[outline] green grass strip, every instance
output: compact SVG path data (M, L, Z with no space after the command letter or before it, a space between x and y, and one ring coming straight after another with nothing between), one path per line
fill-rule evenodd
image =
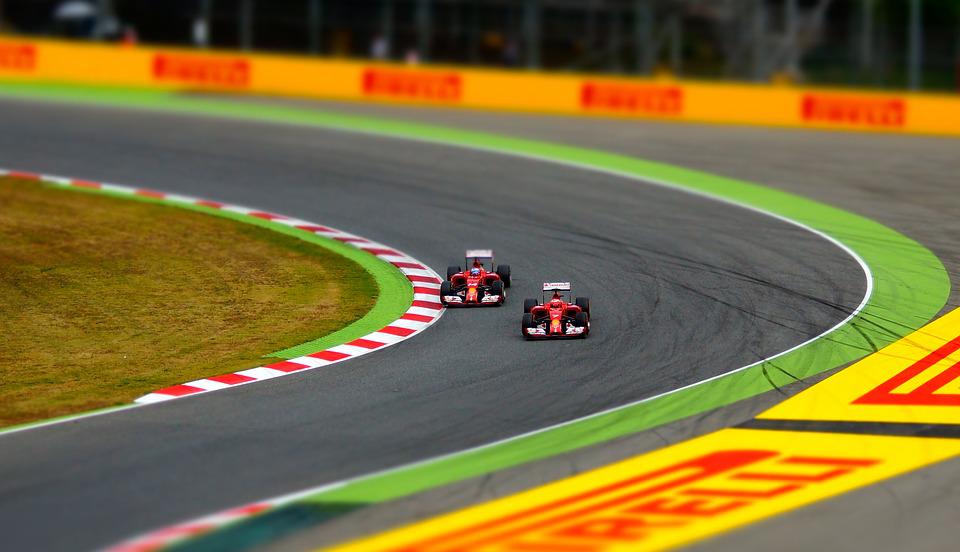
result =
M0 86L0 94L37 100L59 101L324 128L445 144L568 164L650 180L748 206L796 221L831 236L859 255L873 271L873 296L859 315L830 334L768 362L666 395L536 433L438 459L360 478L334 490L319 493L303 501L344 504L380 502L624 436L742 400L857 359L909 333L934 317L945 303L951 283L940 261L922 245L875 221L795 195L748 182L606 152L539 141L406 122L323 112L302 108L256 105L154 92L109 88L19 84Z

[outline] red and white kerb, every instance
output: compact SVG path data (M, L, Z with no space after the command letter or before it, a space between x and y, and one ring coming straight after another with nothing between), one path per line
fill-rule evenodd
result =
M234 205L146 189L39 174L4 170L0 169L0 176L40 181L67 187L90 188L156 199L179 204L198 205L267 220L339 241L369 253L391 264L403 273L412 284L414 293L412 304L402 316L381 329L344 344L288 360L236 372L214 376L167 387L135 399L136 404L154 403L279 377L302 371L326 366L369 353L412 337L432 324L442 315L444 309L439 300L440 277L426 265L403 253L387 246L340 230L285 216Z

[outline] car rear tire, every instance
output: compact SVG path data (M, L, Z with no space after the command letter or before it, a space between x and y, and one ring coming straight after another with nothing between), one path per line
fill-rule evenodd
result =
M448 266L447 269L447 277L446 275L447 280L450 280L453 276L462 272L461 268L458 266Z
M444 298L444 297L448 295L452 295L452 285L450 281L445 281L441 283L440 290L440 301L442 305L447 305L447 303Z
M577 297L575 301L576 306L578 306L581 310L585 312L589 315L590 313L590 302L589 298L583 297Z
M496 271L497 275L499 276L505 287L511 287L511 270L509 265L501 264L497 266Z
M526 329L535 327L533 316L531 313L524 313L522 317L521 328L522 335L526 339L530 339L527 333Z
M529 298L524 300L523 307L523 313L531 313L534 307L538 306L538 301L535 299L531 299Z
M497 306L501 306L505 302L506 293L504 287L504 282L500 280L492 282L490 286L490 295L500 295L500 300L497 304Z

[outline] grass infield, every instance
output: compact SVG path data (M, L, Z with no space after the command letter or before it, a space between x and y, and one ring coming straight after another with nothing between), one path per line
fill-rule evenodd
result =
M359 264L327 248L259 226L161 204L72 191L45 184L0 177L0 332L0 427L123 403L163 386L265 364L264 357L286 347L337 332L363 318L377 302L378 288L375 278Z

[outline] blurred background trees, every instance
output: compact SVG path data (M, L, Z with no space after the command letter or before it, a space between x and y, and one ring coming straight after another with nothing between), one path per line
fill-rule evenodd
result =
M134 38L150 44L182 45L361 58L635 75L670 75L687 78L798 82L822 85L860 86L957 92L960 75L960 0L0 0L0 25L8 32L101 39ZM64 17L68 3L77 15L85 3L93 10L90 19Z

